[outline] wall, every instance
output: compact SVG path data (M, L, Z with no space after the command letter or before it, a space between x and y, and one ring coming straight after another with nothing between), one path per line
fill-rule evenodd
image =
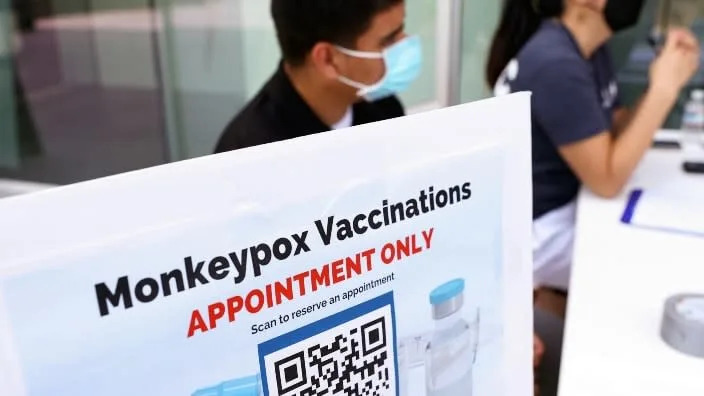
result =
M11 15L9 11L9 0L0 0L0 166L13 167L17 167L19 160L18 143L16 125L15 96L12 60L13 41L12 36Z
M461 96L462 102L470 102L488 97L490 93L484 79L488 51L498 22L503 2L499 0L464 0L462 64L462 87Z

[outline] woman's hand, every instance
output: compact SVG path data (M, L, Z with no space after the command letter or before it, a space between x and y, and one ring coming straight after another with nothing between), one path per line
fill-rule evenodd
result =
M679 28L673 29L668 32L667 40L661 52L650 68L650 89L664 95L674 100L697 71L699 66L700 52L699 42L692 32L686 29Z

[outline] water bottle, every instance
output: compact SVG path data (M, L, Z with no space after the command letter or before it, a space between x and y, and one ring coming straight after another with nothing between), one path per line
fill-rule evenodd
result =
M432 306L432 314L435 321L435 328L426 352L426 384L428 396L454 396L459 395L472 396L472 374L474 361L476 353L476 337L472 336L475 331L463 316L464 294L464 280L458 279L443 285L432 291L430 295L430 302Z
M696 89L691 92L690 98L685 106L681 128L682 130L682 147L686 163L704 163L704 90L700 89Z

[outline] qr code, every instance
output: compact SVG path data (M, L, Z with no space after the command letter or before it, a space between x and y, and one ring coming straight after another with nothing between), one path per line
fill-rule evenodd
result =
M265 396L322 396L326 395L369 396L397 396L396 348L392 304L375 305L380 300L374 300L367 303L315 323L271 341L260 345L260 360L262 368ZM271 352L261 357L262 352Z

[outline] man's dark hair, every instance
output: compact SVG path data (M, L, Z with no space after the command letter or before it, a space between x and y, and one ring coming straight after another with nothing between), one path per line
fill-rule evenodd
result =
M316 43L323 41L353 48L356 41L370 26L374 17L378 14L390 8L403 2L405 0L272 0L271 12L276 28L278 39L284 59L290 64L296 66L303 63L307 55Z

